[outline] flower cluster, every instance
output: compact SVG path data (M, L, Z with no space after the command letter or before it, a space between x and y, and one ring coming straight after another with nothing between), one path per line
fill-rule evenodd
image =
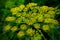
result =
M8 22L8 24L10 23L13 23L14 22L16 25L15 26L7 25L7 26L4 26L4 28L3 29L4 31L8 31L11 30L12 32L15 32L18 31L18 33L17 33L17 37L22 37L26 35L33 36L34 38L37 38L36 40L38 39L38 37L41 37L41 34L38 33L36 34L36 30L35 29L41 29L45 31L49 31L51 28L54 28L54 26L58 24L58 21L57 20L55 20L56 11L55 11L55 8L52 7L48 7L48 6L37 6L37 4L36 3L29 3L29 4L27 4L26 6L22 4L22 5L18 6L19 7L11 8L10 12L11 12L11 14L12 16L7 16L5 19L6 22ZM35 29L32 28L35 28ZM36 36L36 35L38 35ZM53 26L53 27L52 26ZM35 35L35 36L34 35Z

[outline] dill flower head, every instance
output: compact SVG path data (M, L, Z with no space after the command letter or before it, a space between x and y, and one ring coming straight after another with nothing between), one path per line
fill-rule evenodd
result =
M35 30L34 30L31 28L30 28L25 32L29 35L32 36L34 34Z
M7 26L4 26L3 30L5 31L9 31L11 27L10 25L5 25Z
M45 31L50 30L50 29L49 25L43 25L42 29Z
M49 31L52 27L53 29L55 25L56 26L58 23L57 19L56 21L55 18L57 11L56 13L55 8L46 6L39 6L35 3L30 3L26 5L27 6L23 5L23 4L14 8L11 8L10 13L11 11L11 14L7 16L7 14L5 20L8 24L16 25L15 24L17 25L12 27L10 25L6 25L3 29L4 31L8 31L11 30L13 32L18 32L17 35L18 39L19 38L27 36L31 36L28 38L33 37L33 39L31 40L41 40L42 37L41 36L42 32L41 34L41 30L38 29L42 29L44 31ZM35 30L36 28L37 30ZM37 33L35 32L37 31ZM18 27L17 28L17 26L18 26ZM34 28L35 28L35 29L34 30ZM39 32L40 32L40 33L39 34ZM43 35L42 34L42 36L43 36Z
M17 29L17 26L15 26L11 28L12 33L13 32L17 31L18 27Z
M17 18L13 17L8 17L10 16L6 17L5 21L13 21Z
M17 34L18 39L19 38L24 36L26 34L22 31L19 31Z
M27 25L23 24L20 26L20 29L25 30L27 29Z

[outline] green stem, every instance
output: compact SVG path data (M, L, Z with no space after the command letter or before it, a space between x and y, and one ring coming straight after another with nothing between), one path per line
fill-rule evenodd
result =
M41 31L42 30L37 29L42 35L44 39L45 40L47 40Z

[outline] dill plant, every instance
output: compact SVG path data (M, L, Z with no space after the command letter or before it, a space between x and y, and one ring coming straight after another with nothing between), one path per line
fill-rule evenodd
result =
M59 22L55 19L55 15L57 14L55 10L57 10L55 8L46 6L38 6L37 3L30 3L26 5L21 4L23 5L21 5L13 8L12 7L10 11L11 13L10 14L11 16L8 15L4 18L5 22L9 23L5 25L8 25L3 27L3 32L11 32L16 33L15 36L17 36L18 39L23 39L24 36L26 40L26 37L30 40L42 40L42 36L44 39L45 40L47 40L44 36L40 29L41 29L46 32L48 32L46 33L50 32L50 30L54 28ZM15 25L14 26L14 24L15 24ZM39 31L39 32L38 33L38 31ZM28 36L29 37L27 37L27 36Z

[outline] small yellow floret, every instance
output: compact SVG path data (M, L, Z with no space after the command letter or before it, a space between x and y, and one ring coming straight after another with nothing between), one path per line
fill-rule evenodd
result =
M56 25L56 24L60 23L56 20L52 20L52 23Z
M39 15L41 16L38 16L38 20L39 22L43 22L44 18L43 15Z
M25 21L26 24L30 25L30 21L31 20L27 19Z
M13 13L17 13L18 12L17 8L11 8L10 12L11 11Z
M13 17L6 17L6 19L4 20L9 21L13 21L17 18Z
M50 10L55 10L55 8L51 7L47 8Z
M17 18L16 21L16 23L21 23L22 22L22 18Z
M49 30L49 28L50 30L49 25L43 25L42 29L45 31Z
M56 11L50 11L47 13L54 16L55 12Z
M23 24L20 26L20 29L25 30L27 27L27 25Z
M24 36L25 35L23 31L19 31L17 34L18 39L19 38Z
M48 6L43 6L39 8L41 9L39 10L46 11L48 10Z
M11 28L12 33L13 32L17 31L18 27L17 29L17 26L15 26Z
M35 31L31 28L27 30L26 33L31 36L33 35Z
M51 23L53 19L49 18L45 18L44 23Z
M20 17L21 15L21 13L17 13L16 16L16 17Z
M50 18L52 16L49 14L44 14L45 19L46 18Z
M34 23L34 27L37 29L41 28L40 27L40 24L36 23L35 25Z
M19 6L20 10L20 11L24 9L25 7L25 5L21 5Z
M7 26L4 26L3 30L5 31L9 31L11 27L10 25L5 25Z
M32 7L38 5L35 3L30 3L26 6L28 7Z

